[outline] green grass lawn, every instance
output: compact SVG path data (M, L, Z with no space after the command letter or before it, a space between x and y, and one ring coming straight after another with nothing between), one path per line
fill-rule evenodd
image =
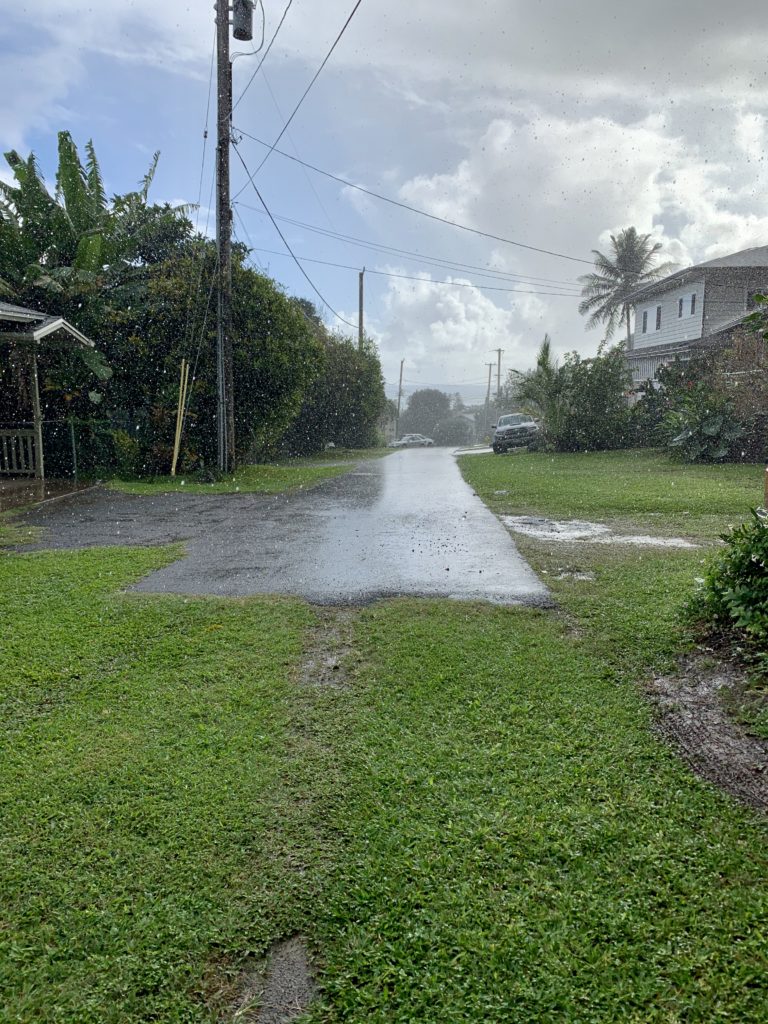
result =
M347 790L329 820L346 837L344 855L318 920L325 965L325 1001L310 1018L315 1022L585 1022L756 1022L765 1020L767 984L768 864L764 825L698 781L652 733L648 709L614 652L601 650L608 633L622 639L629 628L598 624L598 650L589 633L575 640L563 620L540 612L410 601L378 606L362 613L358 638L366 662L351 695L329 694L316 719L333 723ZM664 657L669 641L667 616L656 612L670 589L656 566L641 578L651 614L634 640L637 660ZM691 566L675 557L670 573L680 584Z
M676 615L707 552L551 545L527 539L520 545L551 587L561 609L556 612L417 599L382 602L356 612L342 687L312 687L298 677L302 645L317 615L302 603L283 599L213 600L122 594L129 583L174 556L174 551L137 549L0 556L0 603L6 643L0 669L7 749L0 763L0 1020L49 1023L229 1020L211 999L221 977L280 937L302 932L317 953L321 994L306 1019L314 1024L427 1022L763 1024L768 997L768 850L765 821L696 778L651 729L651 713L638 685L649 671L670 669L681 644ZM637 516L637 506L622 506L622 486L655 457L563 457L580 504L565 513L559 486L547 480L546 457L468 457L461 464L481 496L508 488L506 510L603 518ZM699 495L695 525L708 538L750 499L747 469L685 471L665 479ZM684 497L668 505L673 516L688 511ZM562 575L562 569L591 572L589 581Z
M178 554L170 550L113 549L0 557L0 592L4 637L0 676L4 745L0 778L0 1020L98 1022L210 1020L202 995L211 972L250 952L258 955L273 938L303 925L326 855L313 825L312 801L292 793L304 770L290 750L294 708L292 674L311 613L297 602L282 600L227 601L121 595L117 591Z
M354 463L334 465L315 465L311 459L297 459L279 463L247 466L239 470L233 475L212 483L201 482L193 475L185 475L157 477L150 480L127 481L114 479L108 482L110 487L131 494L147 495L171 492L183 492L199 494L250 493L274 494L313 486L329 478L348 472Z
M12 510L0 512L0 549L11 546L34 543L39 539L40 531L33 527L23 526L13 521L13 517L19 514L23 509L16 508Z
M560 518L598 519L605 522L624 519L657 532L715 536L729 525L744 521L750 507L762 504L764 465L685 465L671 461L666 455L644 451L583 454L514 454L506 456L466 456L461 461L462 470L468 481L497 513L544 514Z

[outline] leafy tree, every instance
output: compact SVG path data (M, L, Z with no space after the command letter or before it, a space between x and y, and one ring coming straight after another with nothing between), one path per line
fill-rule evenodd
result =
M401 435L407 433L420 433L428 435L432 434L437 423L447 418L451 411L451 400L448 395L436 389L419 389L410 396L405 410L401 415L399 428Z
M606 338L610 339L621 322L626 323L628 346L631 342L631 304L626 297L637 288L667 275L675 266L670 263L656 264L656 258L662 247L660 242L653 243L651 234L639 234L633 226L621 231L617 236L611 235L611 252L608 256L597 250L593 250L596 271L580 277L583 298L579 306L579 313L590 316L585 327L589 329L604 323Z
M631 417L627 401L627 394L631 385L631 379L622 348L614 348L589 359L582 359L575 353L568 356L563 366L564 388L564 400L558 435L553 439L559 451L605 450L626 447L632 440L630 425Z
M323 348L322 368L307 390L300 411L283 440L282 446L294 454L305 454L320 451L329 443L342 447L359 448L373 446L378 440L379 421L386 407L386 401L380 361L374 344L367 338L361 352L355 340L338 335L327 335Z
M215 322L208 303L216 265L215 246L200 238L179 251L175 257L153 267L143 303L111 312L104 335L105 351L116 373L106 396L109 413L116 421L124 423L141 444L141 472L166 471L172 450L181 358L189 359L193 370L181 463L188 467L215 462L216 437L215 424L216 407ZM234 397L238 462L270 456L300 407L306 389L321 370L323 352L300 309L274 282L245 265L246 250L236 245L233 250L233 331Z
M17 303L60 312L96 341L115 373L109 381L99 376L99 366L88 366L91 377L74 374L70 359L41 359L47 418L91 415L87 404L98 396L101 416L114 426L100 441L90 464L108 469L110 458L134 465L136 472L166 471L170 462L178 396L180 360L189 359L193 372L183 440L182 466L215 461L216 376L214 315L211 304L216 264L215 246L195 234L184 209L149 204L149 192L157 163L157 153L137 190L107 199L94 147L89 141L83 164L69 133L60 133L55 193L48 190L32 154L26 161L14 152L6 155L16 180L11 184L0 183L0 291ZM274 282L245 265L246 248L233 247L233 352L237 460L269 456L299 411L307 390L320 374L330 336L311 303L290 299ZM383 400L380 366L373 350L351 357L348 385L336 397L359 390L355 413L343 421L353 423L358 437L370 436ZM18 382L25 387L23 369Z
M469 444L474 438L474 431L472 423L465 417L455 415L440 421L435 425L433 433L434 440L437 445L454 446Z

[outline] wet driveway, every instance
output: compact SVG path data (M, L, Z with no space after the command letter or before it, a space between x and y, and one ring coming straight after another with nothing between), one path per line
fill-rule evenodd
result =
M96 489L27 513L24 521L47 530L42 547L66 548L99 545L186 542L186 556L140 582L135 589L143 591L236 596L270 593L298 595L318 604L362 603L381 597L406 595L486 600L504 604L549 604L549 594L518 552L508 532L465 483L451 453L443 448L400 451L385 458L359 463L354 470L312 489L282 496L169 494L147 497Z

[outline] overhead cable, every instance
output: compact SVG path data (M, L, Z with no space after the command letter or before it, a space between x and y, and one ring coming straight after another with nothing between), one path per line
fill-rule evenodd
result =
M483 291L492 291L519 294L565 297L574 299L579 297L569 292L519 289L480 284L472 282L452 281L440 281L427 278L374 269L366 267L364 273L368 274L418 282L423 284L453 287L473 288ZM299 257L290 250L291 257L298 263L308 262L356 272L360 272L361 268L353 265L347 265L317 258ZM253 251L283 257L289 254L260 247L253 247Z
M339 241L382 253L408 257L444 269L478 273L482 276L499 280L509 280L521 283L540 283L556 285L572 288L581 296L581 288L575 280L543 278L494 269L490 267L467 264L437 256L428 256L417 251L408 250L351 236L284 216L275 215L277 220ZM262 215L263 211L241 201L235 204Z
M356 329L358 325L343 318L328 302L305 271L299 260L295 255L263 198L253 179L253 177L236 145L232 148L241 163L258 198L291 257L314 292L335 317L343 323Z
M299 163L313 171L379 200L427 218L473 234L530 251L588 265L594 267L593 260L572 256L552 250L523 243L487 232L428 212L359 185L298 158L277 148L276 143L270 144L238 127L234 131L269 149L268 156L275 152L287 159ZM244 190L241 189L234 198ZM258 166L263 166L264 161Z

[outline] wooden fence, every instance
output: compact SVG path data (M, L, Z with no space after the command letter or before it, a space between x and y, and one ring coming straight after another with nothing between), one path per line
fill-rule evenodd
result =
M34 476L36 469L36 458L34 434L34 429L15 429L13 430L0 430L0 475L25 475Z

